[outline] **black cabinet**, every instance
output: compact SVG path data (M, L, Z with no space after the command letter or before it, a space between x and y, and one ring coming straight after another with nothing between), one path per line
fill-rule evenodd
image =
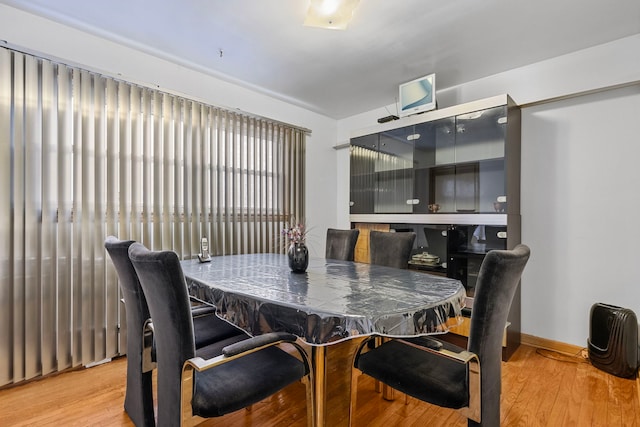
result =
M514 248L520 241L520 137L521 115L519 108L507 94L424 113L356 132L351 135L350 176L350 221L354 224L387 224L392 229L413 229L418 237L410 267L460 279L465 286L471 308L479 269L486 252L492 249ZM520 343L520 293L518 289L509 316L507 358Z
M412 126L409 126L359 137L351 139L351 147L350 164L351 168L350 213L385 214L390 214L412 213L413 186L414 176L414 145L412 139L414 131Z
M459 279L465 287L468 296L472 298L475 294L476 283L479 271L484 257L490 250L507 248L507 226L471 225L453 225L447 232L447 273L448 277Z
M350 210L351 214L366 214L374 212L374 200L377 190L377 182L375 170L375 166L377 159L378 135L374 134L351 139L350 156Z
M446 276L460 280L465 288L467 296L467 306L463 310L464 322L442 338L459 345L465 345L466 341L480 267L486 254L493 249L508 249L510 238L507 225L465 224L427 224L393 223L388 225L391 231L414 231L417 237L408 268L431 274ZM507 361L520 344L520 323L521 311L520 290L517 289L508 318L503 345L503 359Z
M501 213L505 211L507 195L506 160L507 145L512 143L507 138L510 115L519 129L519 117L505 104L389 129L352 138L350 159L352 183L350 190L350 214L394 214L413 213L432 214L455 213ZM470 107L480 108L481 103Z

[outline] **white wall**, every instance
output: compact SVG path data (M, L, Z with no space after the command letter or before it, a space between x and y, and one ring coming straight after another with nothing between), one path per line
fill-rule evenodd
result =
M640 120L640 54L640 34L610 43L506 72L437 93L439 108L505 93L510 94L518 104L524 104L522 122L522 241L532 248L532 256L522 279L522 331L527 334L579 346L586 346L589 322L589 309L594 302L604 302L632 309L640 317L640 280L634 268L640 258L634 247L640 242L640 225L636 225L640 216L640 191L636 189L640 180L640 147L636 125ZM377 118L385 116L396 107L391 104L338 122L338 141L348 141L351 131L375 126ZM338 150L338 222L348 223L348 149ZM610 88L605 91L563 100L577 93L598 91Z
M213 105L237 109L310 129L312 133L307 140L307 191L306 220L311 229L308 238L308 244L313 255L324 255L325 232L327 227L335 227L337 222L335 189L337 185L335 156L336 124L335 120L239 86L220 80L204 72L172 63L90 34L36 16L5 5L0 5L0 40L6 41L8 46L19 48L73 65L181 95Z
M594 302L602 302L629 308L640 316L640 279L637 268L640 258L640 189L640 149L637 126L640 116L640 85L527 108L523 111L522 146L522 240L531 247L532 256L522 281L522 320L524 333L573 344L585 346L588 335L589 309Z

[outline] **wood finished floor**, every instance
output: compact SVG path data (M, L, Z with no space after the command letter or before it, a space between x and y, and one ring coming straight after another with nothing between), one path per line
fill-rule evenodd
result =
M579 358L561 357L555 353L537 351L533 347L521 346L508 363L503 363L503 389L501 401L502 426L640 426L640 408L636 380L621 379L599 370ZM133 426L122 408L125 388L126 359L122 358L109 363L88 369L65 373L0 391L0 426ZM466 426L466 420L453 411L440 408L412 399L405 405L403 396L390 403L374 392L371 378L361 376L359 380L355 426ZM304 385L294 384L276 395L255 405L251 411L242 410L218 419L209 420L201 426L257 426L266 427L305 426L305 410Z

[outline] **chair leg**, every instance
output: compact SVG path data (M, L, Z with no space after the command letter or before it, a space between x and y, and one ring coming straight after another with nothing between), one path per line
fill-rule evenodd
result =
M307 427L313 427L315 417L314 414L314 409L313 380L310 375L300 380L305 384L306 396L306 405L307 423Z
M349 412L349 427L352 427L354 424L355 415L356 411L357 393L358 387L358 379L362 373L358 368L353 367L351 377L351 392Z
M194 370L192 366L188 365L183 368L181 384L181 402L180 427L192 427L205 421L205 419L194 415L192 409L193 382Z
M386 388L378 379L374 380L374 388L377 393L383 393L381 392L387 393ZM379 346L384 342L383 337L379 336L376 336L373 340L373 344L374 348ZM387 399L390 400L394 400L392 399Z
M191 405L193 385L193 368L189 366L185 366L183 369L181 385L181 412L180 417L181 423L181 427L186 427L191 425L192 411Z
M136 426L146 427L155 426L154 410L153 403L152 372L140 372L140 366L130 366L134 364L132 356L128 361L126 391L124 403L124 408L130 418Z
M470 420L470 425L475 425L481 421L482 415L482 411L481 376L480 367L478 359L474 358L469 363L469 407L459 409L459 412ZM498 396L498 409L500 396ZM498 420L499 418L499 409L498 411Z
M395 396L394 394L395 390L391 387L385 384L382 384L382 389L383 399L390 401L391 401L395 400Z
M128 343L127 358L127 376L126 391L124 405L125 410L136 426L155 426L155 419L153 399L152 372L155 367L155 363L151 359L152 354L151 350L153 340L152 331L146 322L143 328L141 342L135 343L133 341ZM129 339L134 340L133 331L132 330Z

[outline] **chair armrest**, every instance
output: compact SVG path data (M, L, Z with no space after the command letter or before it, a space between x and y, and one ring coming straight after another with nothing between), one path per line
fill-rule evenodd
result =
M192 358L184 362L183 371L188 367L192 367L197 371L203 371L268 347L284 343L288 343L294 346L301 356L306 365L310 367L310 362L309 357L303 347L297 341L297 336L289 333L281 332L269 333L253 337L243 341L224 347L222 355L206 360L199 357Z
M216 307L211 305L200 305L202 306L197 306L192 308L191 311L193 319L194 318L198 317L202 317L212 315L216 315Z
M424 344L421 344L408 340L397 338L396 340L408 345L431 353L440 355L461 363L466 364L470 363L474 358L479 364L479 359L477 355L466 350L458 352L444 348L441 342L427 337L420 337Z
M191 411L194 386L194 371L201 372L208 370L257 351L282 343L289 343L299 352L303 362L306 366L307 375L311 376L311 372L310 368L311 364L310 356L299 342L297 336L287 333L280 332L278 333L269 333L251 338L228 346L223 348L223 354L213 358L205 360L200 357L195 357L185 361L182 368L181 383L181 389L182 425L192 425L187 424L190 418L189 414L193 415ZM309 379L310 383L308 390L308 394L313 386L313 379Z
M222 349L222 355L229 357L252 350L257 349L277 343L286 342L292 343L296 342L297 338L295 335L284 332L273 332L260 335L227 346Z

